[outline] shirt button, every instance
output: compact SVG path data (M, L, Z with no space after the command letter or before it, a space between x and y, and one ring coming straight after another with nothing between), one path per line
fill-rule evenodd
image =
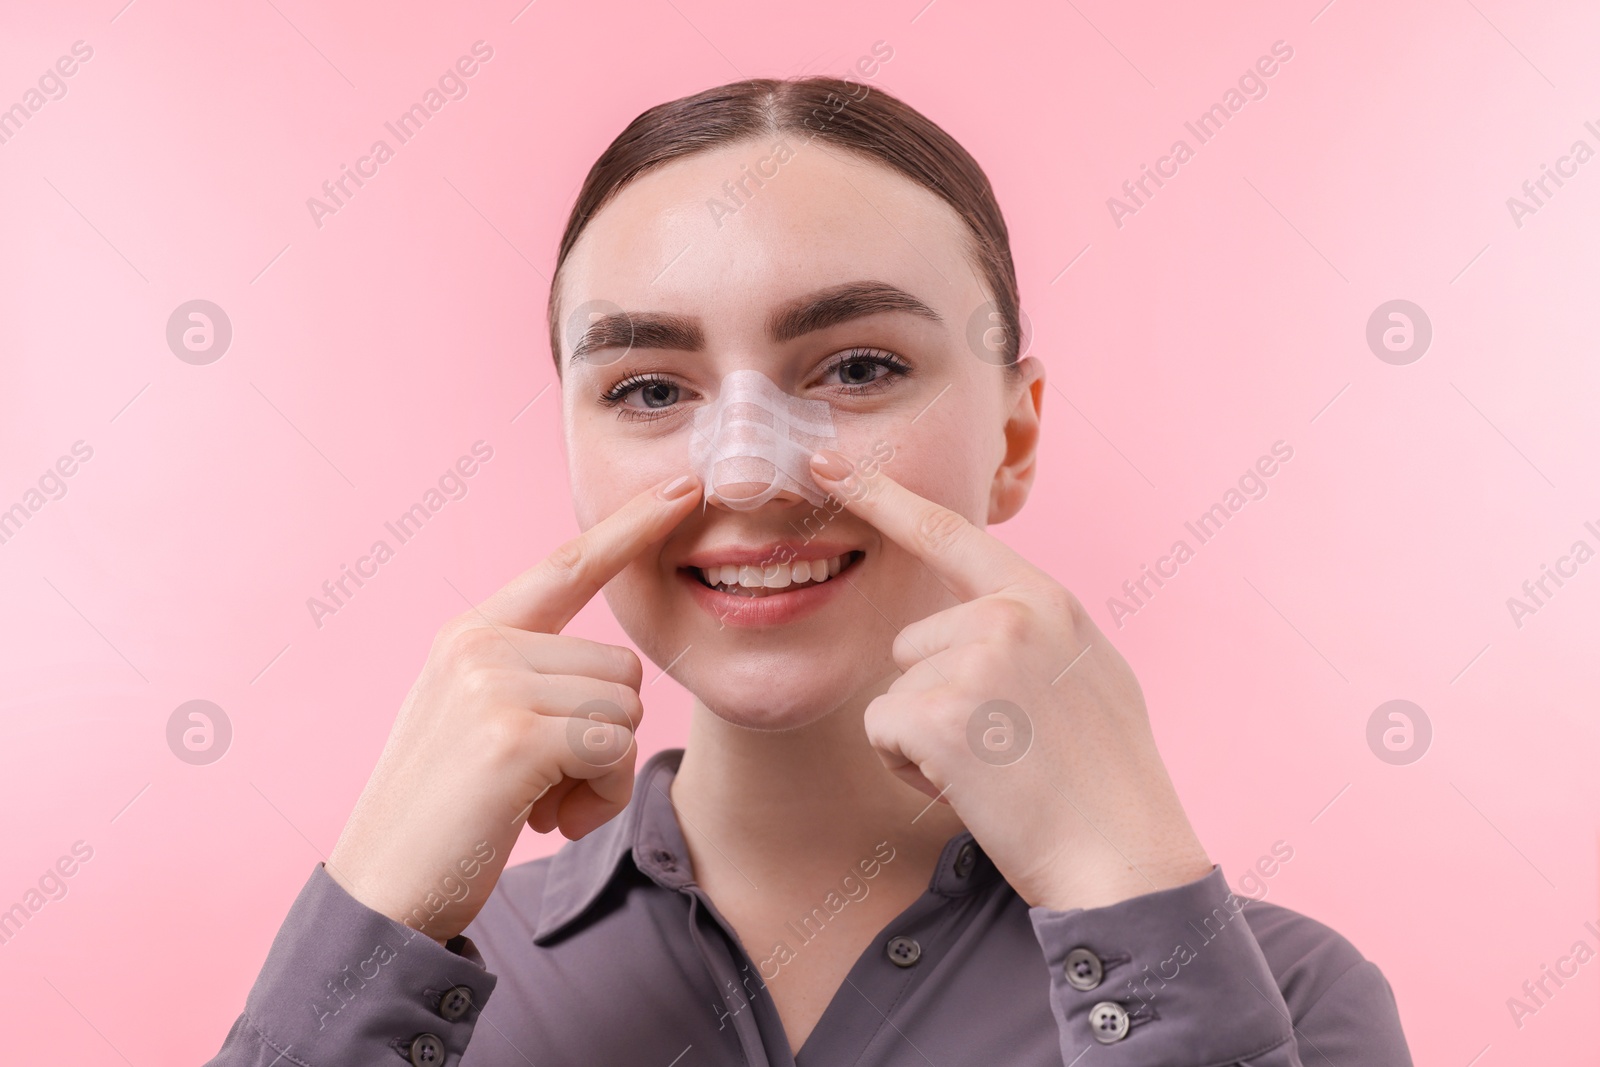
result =
M1090 1021L1091 1029L1097 1041L1103 1044L1112 1044L1125 1037L1129 1029L1129 1015L1122 1005L1113 1001L1103 1001L1094 1005L1090 1013Z
M968 842L959 850L954 864L954 874L960 878L965 878L970 875L976 863L976 847L972 842Z
M466 1015L472 1005L472 997L471 990L465 986L456 986L446 991L442 996L439 1011L440 1016L449 1021L457 1021Z
M1092 990L1101 984L1104 974L1102 961L1091 951L1081 946L1068 952L1065 962L1065 976L1069 984L1074 988L1081 991Z
M903 968L913 966L920 957L921 951L919 943L915 939L904 936L897 936L890 939L886 946L887 957L896 965Z
M441 1038L428 1032L416 1036L410 1044L409 1057L413 1067L437 1067L445 1062L445 1048Z

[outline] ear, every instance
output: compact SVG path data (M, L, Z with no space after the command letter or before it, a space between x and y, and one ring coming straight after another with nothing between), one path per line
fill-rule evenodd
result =
M1018 362L1016 371L1001 371L1007 375L1006 387L1010 406L1004 428L1005 455L992 480L988 519L989 524L1004 522L1017 514L1027 499L1035 476L1045 381L1044 366L1036 357L1028 356Z

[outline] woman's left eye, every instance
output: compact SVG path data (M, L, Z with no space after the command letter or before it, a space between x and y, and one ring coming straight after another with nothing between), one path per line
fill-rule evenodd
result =
M909 365L890 353L871 350L853 350L827 369L824 375L824 384L841 386L852 392L860 392L887 384L886 379L906 375L910 370Z

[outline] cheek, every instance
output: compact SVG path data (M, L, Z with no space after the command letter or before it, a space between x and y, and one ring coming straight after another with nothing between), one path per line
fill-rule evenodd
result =
M838 428L842 452L858 464L867 459L900 484L923 497L957 511L980 525L987 515L991 477L999 459L991 454L989 436L977 433L977 427L987 425L988 413L958 408L948 395L912 421L914 414L893 420L864 420Z
M646 558L634 559L603 587L603 594L614 616L647 655L654 658L659 650L638 640L649 630L641 633L639 624L647 620L658 618L665 605L659 589L662 576L657 567L657 559L653 553Z
M598 417L581 420L575 427L571 422L566 436L569 472L576 519L584 531L612 513L637 494L689 469L687 429L650 436L617 422L614 415L606 413Z

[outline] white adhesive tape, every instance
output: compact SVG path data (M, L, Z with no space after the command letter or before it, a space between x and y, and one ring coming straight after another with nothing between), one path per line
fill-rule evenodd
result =
M706 498L715 497L729 507L741 511L760 507L781 492L797 493L815 506L827 499L810 474L809 457L820 448L838 448L829 404L822 400L804 400L788 394L758 370L744 369L732 371L722 379L716 401L694 412L690 448L691 469L704 481Z

